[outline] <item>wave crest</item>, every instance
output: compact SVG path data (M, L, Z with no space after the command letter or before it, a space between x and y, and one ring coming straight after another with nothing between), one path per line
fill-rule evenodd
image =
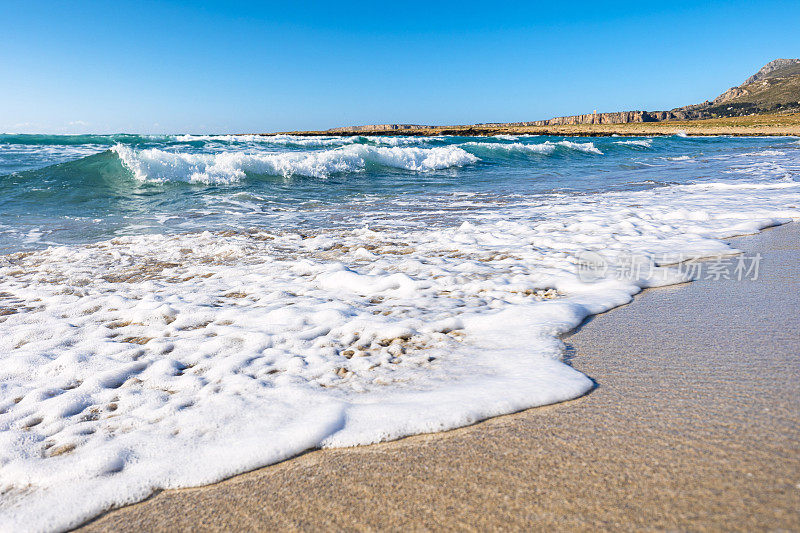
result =
M582 143L563 140L558 142L546 141L544 143L530 144L526 144L518 142L508 143L476 142L471 142L465 143L460 146L470 149L484 150L505 153L522 153L548 155L553 153L559 148L600 155L604 154L591 142Z
M136 179L149 182L186 181L213 184L228 184L241 181L248 173L289 177L296 175L321 178L325 178L333 174L363 171L370 164L407 170L423 172L467 165L479 161L478 157L456 146L427 148L409 147L378 147L362 145L351 145L323 151L256 154L237 151L224 152L211 154L171 152L154 148L138 150L122 145L116 145L112 149Z
M633 140L615 141L614 144L630 146L648 148L652 147L652 139L635 139Z
M593 142L587 142L583 143L563 140L556 143L557 145L579 151L592 154L603 155L603 152L597 148L595 146Z
M330 136L326 135L316 136L284 134L269 135L259 134L194 135L189 134L171 136L171 140L181 143L211 142L265 144L292 147L335 147L353 144L365 144L393 146L404 146L441 141L445 138L440 136L432 137L378 136Z

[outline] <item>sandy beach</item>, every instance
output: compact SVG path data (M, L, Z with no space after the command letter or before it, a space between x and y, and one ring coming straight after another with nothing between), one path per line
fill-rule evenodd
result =
M484 529L557 528L562 529L797 530L800 526L800 371L796 322L800 284L800 227L795 223L731 241L741 250L764 255L756 281L712 280L645 291L631 304L594 318L567 338L571 365L595 379L598 387L578 400L492 419L458 430L358 448L319 450L206 487L162 492L139 504L112 511L85 525L83 531L117 530L344 529L367 530L390 528L437 529Z

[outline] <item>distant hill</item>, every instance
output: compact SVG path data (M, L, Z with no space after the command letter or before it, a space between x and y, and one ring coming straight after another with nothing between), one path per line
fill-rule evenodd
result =
M687 111L696 111L707 117L743 116L753 114L792 112L800 111L800 59L777 59L768 63L739 86L731 88L711 101L674 110L674 112Z
M713 100L677 108L667 111L629 111L609 113L595 113L528 122L519 124L533 126L546 126L576 124L619 124L641 122L656 122L670 120L691 120L776 113L800 112L800 59L776 59L766 64L756 73L739 86L730 88Z

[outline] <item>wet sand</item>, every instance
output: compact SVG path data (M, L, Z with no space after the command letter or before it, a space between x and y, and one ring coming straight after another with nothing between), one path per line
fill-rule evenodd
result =
M597 389L577 400L497 418L454 431L358 448L317 451L206 487L161 492L144 502L107 513L84 526L86 531L298 529L540 529L800 530L800 224L795 223L731 241L740 249L763 254L758 281L706 281L645 291L631 304L594 318L567 339L571 364L597 381Z

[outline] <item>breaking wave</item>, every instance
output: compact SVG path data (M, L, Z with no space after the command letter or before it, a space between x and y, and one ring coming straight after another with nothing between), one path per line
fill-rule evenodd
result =
M172 136L171 139L180 143L198 143L211 142L234 143L255 143L291 147L334 147L355 144L366 144L392 146L404 146L424 144L440 141L446 138L440 136L430 137L376 136L316 136L283 134L271 135L249 134L221 135L196 135L186 134Z
M614 144L635 147L639 147L648 148L652 146L652 139L637 139L633 140L615 141Z
M210 184L228 184L242 181L248 174L290 177L295 175L322 178L341 173L360 172L372 165L422 172L464 166L479 161L478 157L456 146L427 148L411 147L390 147L359 145L351 145L328 150L307 152L262 153L258 154L235 151L216 153L190 153L172 152L154 148L138 150L124 145L116 145L112 149L137 180L151 182L186 181Z
M552 154L559 149L567 151L574 151L598 155L603 155L603 152L596 147L593 142L576 142L563 140L558 142L545 141L544 143L530 144L526 144L518 142L508 143L476 142L470 142L460 145L468 151L482 151L512 154L512 153L548 155Z

